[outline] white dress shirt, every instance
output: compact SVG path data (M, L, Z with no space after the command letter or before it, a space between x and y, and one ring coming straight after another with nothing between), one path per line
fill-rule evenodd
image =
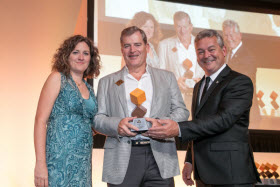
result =
M168 70L174 73L177 80L181 77L183 77L185 72L186 72L185 68L183 66L183 62L187 59L191 61L193 66L189 69L193 72L193 77L191 78L199 78L203 77L204 73L204 72L197 62L196 52L195 50L194 41L195 37L191 34L191 42L187 50L183 44L182 44L177 36L175 36L165 39L159 43L158 52L158 54L160 62L160 68ZM187 79L185 83L189 88L193 88L195 84L195 81L191 79Z
M234 49L232 49L231 57L229 58L232 58L237 51L242 45L242 41L241 41L238 46Z
M153 87L151 78L151 74L148 72L148 68L146 66L146 71L142 76L139 81L136 79L130 74L129 74L127 66L126 69L124 76L125 91L127 104L129 116L131 117L131 114L136 106L135 104L131 102L130 95L131 92L138 88L144 91L146 96L146 101L144 101L141 105L147 109L147 111L144 117L150 117L151 107L153 92ZM150 139L147 137L145 137L139 134L132 138L130 139Z

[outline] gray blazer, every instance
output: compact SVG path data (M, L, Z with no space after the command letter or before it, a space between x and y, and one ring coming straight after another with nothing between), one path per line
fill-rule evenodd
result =
M125 94L125 90L124 83L118 86L116 82L120 80L124 80L124 74L125 68L119 71L104 77L99 81L97 97L98 101L98 112L95 117L94 124L95 130L107 136L104 148L105 152L104 153L103 176L102 181L114 184L121 184L124 179L128 166L131 150L131 142L130 137L120 137L117 130L119 122L124 118L129 116ZM177 121L184 121L188 119L189 113L185 106L179 89L174 74L170 72L148 66L147 68L151 75L153 90L152 106L150 116L151 118L170 119ZM151 146L153 154L159 168L162 178L169 178L180 174L178 162L177 152L174 138L163 141L160 141L151 139Z

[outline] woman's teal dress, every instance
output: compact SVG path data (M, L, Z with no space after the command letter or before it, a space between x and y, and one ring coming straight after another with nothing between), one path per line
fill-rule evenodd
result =
M97 111L97 103L92 87L85 82L86 85L90 93L90 99L83 99L78 88L70 75L67 77L61 73L61 85L60 92L56 100L49 118L47 126L46 151L46 158L48 170L49 187L88 187L92 186L92 174L91 170L92 166L92 155L93 139L92 130L93 118Z

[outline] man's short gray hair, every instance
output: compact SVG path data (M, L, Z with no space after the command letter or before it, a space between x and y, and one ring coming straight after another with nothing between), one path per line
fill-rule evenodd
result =
M195 44L199 41L203 39L204 38L210 37L209 38L215 37L217 38L217 42L222 49L224 46L224 42L222 36L215 30L209 29L205 29L207 30L200 31L197 35L195 39Z
M181 20L185 18L187 18L189 24L193 24L191 22L190 16L186 13L182 11L179 11L175 13L173 17L174 24L176 23L174 22Z
M240 33L240 29L238 23L233 20L227 19L229 20L225 20L222 25L223 29L225 29L227 27L234 28L234 30L236 33Z
M139 28L135 26L130 26L132 27L125 28L121 33L120 39L121 45L123 41L123 37L130 36L135 33L137 32L141 32L140 33L145 44L147 44L147 38L145 32Z

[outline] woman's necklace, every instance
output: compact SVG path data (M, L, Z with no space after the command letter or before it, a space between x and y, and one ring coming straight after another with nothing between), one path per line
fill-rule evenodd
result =
M83 81L79 83L75 81L74 81L79 88L82 84L83 82Z

